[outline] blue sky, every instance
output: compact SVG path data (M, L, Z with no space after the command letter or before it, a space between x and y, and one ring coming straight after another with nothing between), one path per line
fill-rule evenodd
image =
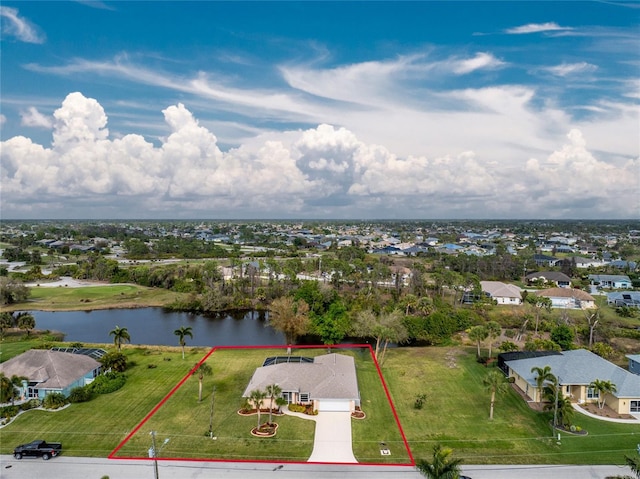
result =
M0 99L2 218L639 218L640 208L640 3L627 2L4 2L0 8L2 35Z

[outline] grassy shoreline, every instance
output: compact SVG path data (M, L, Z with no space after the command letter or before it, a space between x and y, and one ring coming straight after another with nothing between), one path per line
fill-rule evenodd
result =
M155 307L165 307L185 297L187 293L178 293L158 288L152 288L131 284L116 284L112 285L94 286L68 288L64 287L50 287L36 286L30 288L31 294L27 301L4 306L0 308L0 312L8 312L29 310L50 311L85 311L105 309L117 309Z

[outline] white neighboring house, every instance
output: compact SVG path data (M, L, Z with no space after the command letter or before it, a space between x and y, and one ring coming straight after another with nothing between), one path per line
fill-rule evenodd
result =
M522 295L521 297L522 290L517 286L497 281L481 281L480 284L483 292L500 305L518 305L522 304Z
M542 296L550 298L552 303L551 307L554 308L577 309L589 309L596 308L595 299L589 294L581 290L573 288L563 288L559 287L536 291L534 294L538 296Z
M287 357L266 358L265 365L256 369L242 396L246 399L250 397L252 391L257 389L263 391L270 385L276 384L282 389L281 397L285 399L288 403L313 405L314 409L320 411L354 411L356 406L360 406L360 397L357 380L354 358L343 354L330 353L313 358ZM271 407L266 399L264 407Z

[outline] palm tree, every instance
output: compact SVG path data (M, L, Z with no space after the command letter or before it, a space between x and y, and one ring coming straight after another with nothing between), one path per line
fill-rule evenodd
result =
M495 338L500 336L501 332L501 328L500 324L495 321L489 321L485 326L487 333L488 338L489 356L487 357L491 358L492 350L492 343Z
M479 359L481 357L480 346L482 341L488 337L488 332L486 328L481 325L477 325L479 326L474 326L470 329L468 334L470 340L477 342L477 355Z
M492 420L493 416L496 393L500 394L506 392L508 388L508 384L503 373L499 370L496 369L491 371L487 374L483 380L483 384L487 391L491 392L490 415L489 419Z
M19 328L25 330L28 337L30 335L30 331L35 328L36 323L33 315L27 312L22 312L17 315L16 319L16 323Z
M452 459L449 457L453 451L449 448L443 448L440 444L436 444L433 449L433 461L424 460L424 459L417 461L416 467L422 475L429 479L459 479L461 459Z
M589 384L589 388L591 388L598 392L598 396L597 403L599 409L603 409L605 404L605 398L606 394L611 393L616 393L617 389L616 385L609 380L603 380L597 379Z
M538 402L541 403L543 398L543 391L545 384L550 383L555 384L557 381L556 376L552 374L550 366L546 365L543 367L532 367L531 372L536 374L536 379L535 377L538 393Z
M638 458L633 458L625 455L625 459L626 463L630 468L632 472L635 476L636 478L640 479L640 459Z
M179 343L182 349L182 358L184 361L185 355L185 343L186 345L185 337L188 336L193 339L192 327L185 327L183 326L173 332L179 339Z
M0 313L0 340L4 340L5 331L11 328L14 327L14 318L12 314L8 312Z
M266 387L266 393L270 400L269 415L269 423L272 424L272 413L275 399L279 397L283 390L276 384L271 384Z
M574 411L570 398L566 397L561 394L556 394L556 388L561 387L555 383L546 387L546 394L550 402L545 406L545 410L550 411L554 411L554 428L558 426L566 427L570 426Z
M257 427L260 428L260 416L261 412L260 411L263 404L268 394L264 391L256 389L256 390L251 391L249 398L257 410L257 414L258 418Z
M127 328L120 328L117 324L114 329L110 331L109 335L114 337L114 344L117 348L117 351L120 352L121 350L121 344L124 342L130 342L130 335L128 332Z
M198 402L202 402L202 398L203 382L204 376L209 376L213 374L213 371L210 365L204 362L202 363L196 364L192 373L194 375L198 375L199 386L198 397Z

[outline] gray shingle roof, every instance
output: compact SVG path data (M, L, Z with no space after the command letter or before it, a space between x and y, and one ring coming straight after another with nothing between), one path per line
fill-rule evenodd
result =
M242 396L249 397L251 392L256 389L263 390L269 385L276 384L284 391L288 391L304 393L309 393L311 399L359 399L359 395L354 357L333 353L315 357L313 363L281 363L257 368Z
M9 377L14 375L28 378L30 382L37 382L39 388L50 389L64 389L85 375L102 366L99 362L88 356L56 351L32 349L20 355L10 359L0 365L0 371Z
M614 395L619 398L640 398L640 376L633 374L628 371L617 366L587 350L581 349L569 351L563 351L561 355L550 356L509 361L506 362L507 366L515 372L531 385L536 388L535 374L530 371L534 367L550 366L552 374L560 378L561 385L587 385L597 379L604 380L609 380L616 385L617 391Z

